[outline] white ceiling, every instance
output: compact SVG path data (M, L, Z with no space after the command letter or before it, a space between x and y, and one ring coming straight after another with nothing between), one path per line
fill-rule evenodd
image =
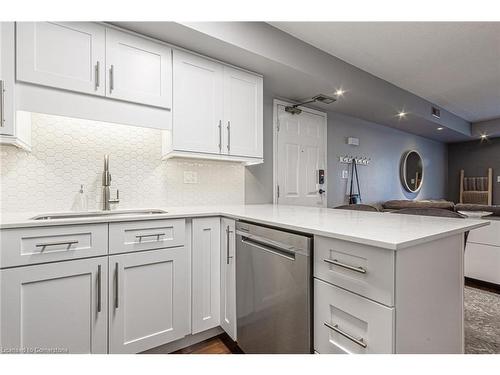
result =
M470 122L480 121L500 117L500 22L479 23L463 22L436 23L424 22L300 22L271 22L272 25L324 51L374 75L440 106Z

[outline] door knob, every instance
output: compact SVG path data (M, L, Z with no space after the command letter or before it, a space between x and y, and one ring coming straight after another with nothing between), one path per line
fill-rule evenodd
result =
M318 190L319 194L322 194L326 192L326 190L320 189L319 188L319 192Z

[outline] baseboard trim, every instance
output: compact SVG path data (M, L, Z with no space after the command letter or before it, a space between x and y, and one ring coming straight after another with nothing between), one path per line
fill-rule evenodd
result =
M224 332L220 325L211 329L192 335L185 336L185 337L176 341L159 346L145 351L139 354L168 354L187 347L217 336Z
M500 294L500 285L498 284L493 283L481 280L465 277L465 285L467 286L474 287L487 291Z

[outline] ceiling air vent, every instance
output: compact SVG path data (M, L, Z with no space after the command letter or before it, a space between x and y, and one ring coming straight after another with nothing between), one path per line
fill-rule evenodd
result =
M431 112L434 117L439 119L441 117L440 114L440 109L436 108L437 107L432 107L432 112Z

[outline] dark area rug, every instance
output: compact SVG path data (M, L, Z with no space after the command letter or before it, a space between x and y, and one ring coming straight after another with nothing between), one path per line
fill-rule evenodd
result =
M500 294L467 286L466 285L464 298L465 306L465 354L500 354Z

